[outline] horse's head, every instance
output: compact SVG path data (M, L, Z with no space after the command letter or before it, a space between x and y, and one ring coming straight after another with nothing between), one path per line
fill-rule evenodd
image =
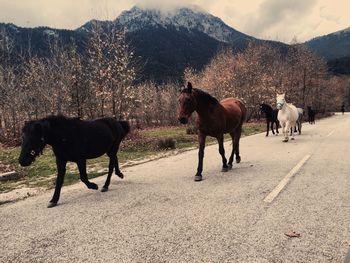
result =
M193 90L192 85L189 81L187 87L182 90L180 95L178 99L180 107L179 106L178 116L178 120L183 124L187 124L189 118L194 111L195 111L196 101L193 95Z
M21 166L28 166L32 164L37 156L41 154L46 144L44 137L45 130L46 130L49 124L47 122L37 121L30 121L25 124L22 130L23 134L22 137L22 141L21 152L19 158L19 162Z
M285 94L277 94L276 99L276 103L277 109L281 110L286 102L285 98Z

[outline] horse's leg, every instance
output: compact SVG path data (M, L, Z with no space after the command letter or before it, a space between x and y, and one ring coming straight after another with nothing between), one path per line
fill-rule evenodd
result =
M98 190L98 186L96 184L89 181L87 176L86 167L86 160L81 160L77 162L78 167L80 175L80 178L83 183L90 189Z
M200 131L198 135L199 145L199 149L198 156L199 160L198 163L197 172L195 176L195 181L201 181L202 179L203 162L204 154L205 143L206 137L207 136L202 133Z
M269 129L270 123L268 119L267 120L267 125L266 138L269 134Z
M239 146L240 140L242 129L242 124L236 129L235 134L234 143L234 147L236 158L236 163L240 163L241 161Z
M104 192L108 191L108 188L110 184L111 177L113 173L113 171L115 167L116 158L116 154L115 151L113 151L106 154L109 156L109 168L107 178L103 187L101 191Z
M302 121L299 121L298 124L298 131L299 135L301 135L302 123Z
M230 135L232 139L232 152L229 159L228 165L228 169L232 169L233 163L234 154L235 150L235 136L234 132L231 132Z
M120 142L119 144L118 142L117 147L115 155L115 171L116 175L122 179L124 178L124 176L122 172L120 171L118 157L117 155L118 153Z
M285 122L284 121L282 125L284 138L283 142L288 142L289 138L288 135L290 126L289 128L289 124L288 126L286 122Z
M223 134L217 137L217 138L219 146L219 152L222 158L223 167L222 168L222 172L226 172L228 171L227 160L225 157L225 152L223 143L224 139L224 135Z
M297 123L295 121L292 125L291 123L289 124L291 127L291 131L292 129L291 136L292 137L291 140L292 140L296 139L294 137L294 131L296 127Z
M271 130L273 134L274 136L275 134L275 132L273 126L274 122L273 121L269 122L271 123Z
M67 161L62 160L56 157L56 162L58 174L57 175L55 189L53 196L49 203L47 207L49 208L53 207L57 205L59 199L62 186L64 181L64 177L66 172L66 167Z
M276 132L277 134L275 135L279 134L278 127L279 129L279 121L278 120L275 122L276 126Z

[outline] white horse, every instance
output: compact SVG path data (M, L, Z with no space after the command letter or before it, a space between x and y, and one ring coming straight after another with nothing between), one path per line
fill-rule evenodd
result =
M297 108L292 104L286 102L285 98L285 94L281 94L281 95L277 94L276 98L277 104L277 109L279 109L278 114L278 119L282 128L284 138L283 142L288 142L289 138L288 136L289 134L290 128L291 130L292 136L292 140L294 140L294 129L296 126L299 115Z

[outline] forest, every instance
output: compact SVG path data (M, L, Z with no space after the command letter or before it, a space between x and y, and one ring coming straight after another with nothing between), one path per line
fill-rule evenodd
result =
M125 31L115 28L105 31L97 22L92 28L83 52L79 51L73 41L68 45L62 45L59 39L54 35L50 37L50 53L49 57L28 56L15 51L13 43L5 30L0 33L0 143L19 141L22 127L25 121L58 114L85 119L91 119L108 116L129 120L135 128L142 128L177 124L176 112L178 95L185 82L191 81L195 87L204 89L219 99L230 97L240 98L246 103L248 110L248 121L257 117L260 103L268 103L274 106L276 93L286 93L287 99L299 107L305 108L309 105L319 113L338 111L343 103L348 104L350 91L350 80L348 76L335 75L329 71L326 62L301 45L292 45L286 52L270 45L251 42L245 50L237 53L228 48L221 49L202 70L186 68L180 81L171 80L161 83L143 79L143 66L127 40Z

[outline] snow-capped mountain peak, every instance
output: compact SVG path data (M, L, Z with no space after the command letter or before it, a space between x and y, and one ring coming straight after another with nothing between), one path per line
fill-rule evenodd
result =
M238 38L251 39L251 37L237 31L225 24L221 19L210 14L202 10L198 7L184 8L178 8L165 11L155 9L141 8L135 5L131 10L125 11L117 18L115 22L126 28L127 31L132 32L140 30L146 27L160 27L167 28L186 29L189 31L200 31L222 42L231 42L238 39Z

